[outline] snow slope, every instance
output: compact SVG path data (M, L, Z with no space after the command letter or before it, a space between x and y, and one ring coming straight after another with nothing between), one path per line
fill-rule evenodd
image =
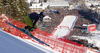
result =
M42 46L42 45L35 43L30 40L23 39L19 37L17 37L8 33L4 32L5 31L0 30L0 53L57 53L51 49L52 48Z
M98 47L100 50L100 31L96 30L95 32L91 32L92 35L95 35L93 36L73 36L71 37L76 37L78 39L83 39L88 41L88 43L92 43L93 45L93 47Z
M76 21L78 17L73 15L67 15L69 16L65 16L63 20L57 27L55 31L54 33L53 31L54 36L58 36L58 38L60 38L69 34L71 29L73 28Z

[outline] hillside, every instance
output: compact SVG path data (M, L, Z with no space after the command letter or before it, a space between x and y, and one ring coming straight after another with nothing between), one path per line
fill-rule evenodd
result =
M62 8L55 8L47 9L45 10L46 14L47 15L51 17L52 21L50 22L49 22L45 23L47 22L43 23L44 27L45 28L41 28L42 30L48 32L48 33L52 33L55 28L61 23L65 15L74 15L78 16L78 18L73 29L71 29L71 34L70 32L69 36L65 36L64 38L66 39L66 38L70 40L71 36L75 35L82 36L92 35L88 33L86 29L88 28L85 26L81 26L84 24L93 24L97 22L91 18L82 10L72 9L74 10L68 10L68 8L60 7ZM57 11L61 14L58 14L50 12L50 10L59 10Z

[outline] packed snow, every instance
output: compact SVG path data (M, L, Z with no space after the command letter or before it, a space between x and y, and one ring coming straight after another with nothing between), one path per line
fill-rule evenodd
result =
M89 41L87 42L93 44L93 47L98 47L100 50L100 31L98 30L97 30L93 32L89 32L94 36L87 36L89 35L85 36L75 36L75 35L71 37L76 37L77 39L81 39Z
M15 36L3 31L0 29L0 53L58 53L54 51L51 49L52 48L42 46L42 45L32 42L31 40L23 39L17 36Z
M58 36L58 38L60 38L69 34L71 29L73 28L76 21L78 17L73 15L67 15L69 16L65 16L63 20L57 27L55 30L54 34L53 32L54 36Z

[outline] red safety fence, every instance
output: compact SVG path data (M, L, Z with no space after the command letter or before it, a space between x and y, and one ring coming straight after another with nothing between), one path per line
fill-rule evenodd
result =
M32 33L31 31L32 35L33 35L41 40L46 43L50 45L53 50L63 53L87 53L87 47L85 47L75 42L73 42L69 40L65 39L67 40L61 41L61 38L59 41L57 38L49 37L53 34L50 34L37 28L38 29L35 29ZM17 29L7 24L3 21L0 21L0 27L4 28L3 29L3 30L16 36L18 36L24 39L29 39L33 41L34 42L39 43L33 39L20 31ZM21 22L19 22L9 17L7 18L9 19L4 21L8 21L16 26L20 28L22 28L27 25ZM0 20L5 20L4 19L4 18L0 13ZM44 44L43 46L45 46ZM1 18L2 18L3 19L1 19ZM65 41L65 42L64 43L64 41Z

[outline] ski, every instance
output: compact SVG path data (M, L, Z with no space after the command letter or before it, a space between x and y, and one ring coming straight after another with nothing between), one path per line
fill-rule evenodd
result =
M37 41L42 44L44 44L48 46L50 46L50 45L46 43L35 37L30 33L30 35L27 33L24 32L26 31L22 29L17 27L17 26L14 25L6 21L6 23L10 25L24 33Z

